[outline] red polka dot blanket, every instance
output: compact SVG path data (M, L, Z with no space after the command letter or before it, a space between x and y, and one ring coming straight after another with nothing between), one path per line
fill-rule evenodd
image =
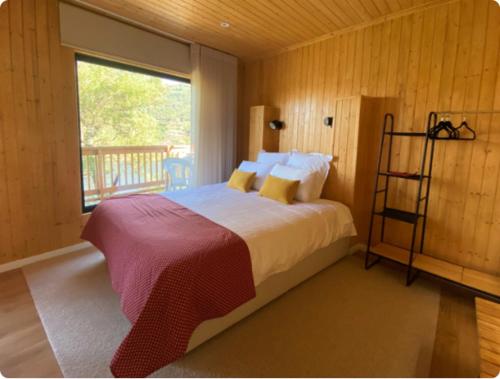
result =
M254 297L255 293L249 249L243 239L231 231L192 211L160 195L131 195L122 197L114 197L104 201L95 208L82 234L82 238L93 244L105 254L113 288L120 296L122 310L132 324L131 330L118 348L110 366L113 375L120 377L144 377L184 355L190 338L196 327L205 320L223 316Z

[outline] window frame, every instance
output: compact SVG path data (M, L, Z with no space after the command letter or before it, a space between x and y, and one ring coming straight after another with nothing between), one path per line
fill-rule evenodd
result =
M172 80L188 84L191 84L191 80L187 78L145 68L124 63L77 52L75 54L75 67L76 89L77 111L78 136L80 160L81 200L81 210L83 214L92 212L98 204L86 206L85 201L83 170L82 139L80 113L80 96L78 70L78 62L84 62L127 71L160 78Z

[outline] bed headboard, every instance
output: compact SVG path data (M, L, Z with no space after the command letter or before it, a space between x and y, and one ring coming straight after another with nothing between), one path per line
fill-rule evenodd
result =
M339 98L334 101L332 113L334 119L332 128L314 124L300 130L301 126L296 121L281 131L272 131L267 134L278 133L276 137L281 151L289 151L298 145L310 147L301 150L333 155L331 168L323 190L322 197L341 202L350 207L357 227L360 241L367 241L369 219L380 135L385 112L397 113L398 101L394 98L358 96ZM268 122L270 118L264 115L272 113L273 117L278 117L280 112L277 108L265 106L251 107L251 118L250 129L259 138L251 138L249 150L254 151L254 155L262 149L268 138L261 130L268 129ZM282 118L287 122L285 113Z

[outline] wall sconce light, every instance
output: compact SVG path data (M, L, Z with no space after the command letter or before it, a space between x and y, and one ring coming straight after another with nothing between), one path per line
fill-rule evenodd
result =
M329 116L328 116L323 119L323 124L328 127L333 127L333 117Z
M269 127L274 130L281 130L283 128L284 124L284 122L279 120L273 120L269 123Z

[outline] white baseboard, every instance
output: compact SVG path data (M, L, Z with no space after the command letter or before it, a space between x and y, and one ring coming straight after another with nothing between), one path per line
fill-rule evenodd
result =
M10 262L0 265L0 273L12 270L37 262L45 260L80 250L92 246L88 241L80 243L62 248L26 258Z
M367 245L363 243L357 243L349 248L349 254L351 254L351 255L358 251L365 251L367 247Z

